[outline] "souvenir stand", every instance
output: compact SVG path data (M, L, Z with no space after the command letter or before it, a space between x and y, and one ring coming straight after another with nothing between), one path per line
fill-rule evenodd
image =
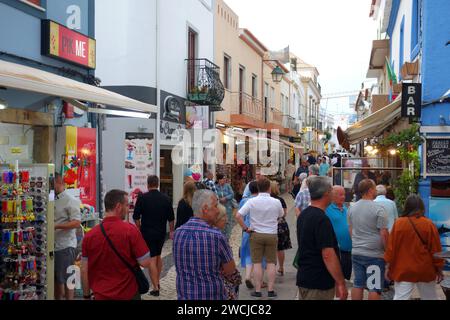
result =
M25 165L21 167L17 161L13 166L0 166L0 199L1 203L0 220L0 301L23 300L52 300L54 288L54 171L54 165Z

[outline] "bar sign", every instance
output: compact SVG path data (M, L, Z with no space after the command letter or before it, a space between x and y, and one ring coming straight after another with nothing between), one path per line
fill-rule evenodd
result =
M401 112L402 117L415 118L421 118L422 92L422 84L418 83L403 83L402 88L402 114Z

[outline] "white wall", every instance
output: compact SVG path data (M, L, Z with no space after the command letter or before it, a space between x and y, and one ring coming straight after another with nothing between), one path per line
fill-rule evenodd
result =
M198 33L198 58L206 58L214 62L214 17L212 9L208 9L208 4L211 0L207 1L197 0L160 0L159 5L159 64L160 68L158 83L161 89L182 97L186 97L186 77L187 67L185 59L188 57L188 28L190 27Z
M400 72L401 65L400 67L399 63L400 59L399 53L400 47L400 32L402 17L405 16L404 31L404 62L410 62L411 53L411 45L412 7L412 0L404 0L400 2L400 6L397 18L393 32L391 40L392 51L391 54L391 60L395 64L393 69L397 75L397 79Z
M97 0L95 1L97 52L97 65L96 76L103 80L101 86L113 86L128 85L135 86L156 87L156 0Z

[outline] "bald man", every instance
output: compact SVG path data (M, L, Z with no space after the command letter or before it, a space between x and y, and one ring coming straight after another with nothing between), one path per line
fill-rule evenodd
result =
M345 279L350 280L352 271L352 262L351 258L352 242L347 219L348 207L344 204L345 200L345 189L340 186L334 186L332 193L332 202L326 210L326 214L330 219L337 238L340 252L340 260Z

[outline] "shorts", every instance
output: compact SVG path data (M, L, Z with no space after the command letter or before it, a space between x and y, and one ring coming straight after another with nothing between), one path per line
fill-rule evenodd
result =
M308 289L299 287L299 289L298 296L299 300L310 300L314 301L325 300L334 300L335 295L336 291L335 288L330 289L328 290Z
M70 247L62 250L55 251L55 280L56 284L66 284L68 279L74 272L69 273L68 270L69 267L74 265L77 255L77 249Z
M277 262L278 234L272 234L252 233L250 237L250 244L251 258L253 263L256 264L262 263L264 257L267 263L276 264Z
M385 263L384 259L380 258L367 257L363 256L353 255L352 259L354 275L354 281L353 286L354 288L367 289L371 292L381 293L385 286Z
M149 239L145 238L145 241L150 251L150 257L152 258L154 257L161 256L163 245L164 247L165 239Z

